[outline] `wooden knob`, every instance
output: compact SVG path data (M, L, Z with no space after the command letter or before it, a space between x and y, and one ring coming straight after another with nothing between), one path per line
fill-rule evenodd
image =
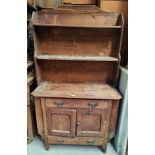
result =
M87 143L90 144L95 144L95 141L93 140L88 140Z
M97 105L97 103L88 103L88 106L91 108L95 108Z
M64 140L62 139L63 140L58 140L58 142L62 144L63 142L64 144Z
M62 102L55 102L55 105L58 106L63 106L65 104Z

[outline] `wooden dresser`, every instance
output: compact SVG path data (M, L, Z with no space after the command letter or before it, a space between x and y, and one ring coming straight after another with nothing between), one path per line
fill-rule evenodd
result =
M43 10L37 13L33 13L32 21L35 52L35 60L36 74L38 86L32 94L35 98L35 106L38 132L45 144L45 148L49 150L49 144L68 144L91 145L95 145L100 146L104 152L106 151L107 143L114 136L118 109L121 97L119 93L115 88L116 87L120 60L120 55L123 27L123 16L115 13L102 12L97 6L64 6L51 10Z

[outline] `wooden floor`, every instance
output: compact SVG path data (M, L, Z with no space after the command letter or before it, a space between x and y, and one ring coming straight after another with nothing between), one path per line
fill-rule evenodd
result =
M37 137L30 143L32 144L28 144L27 149L27 155L114 155L118 155L115 151L111 144L108 144L107 153L105 154L97 147L95 146L86 146L70 145L50 145L50 150L48 151L47 152L44 148L43 142L39 139L41 138Z

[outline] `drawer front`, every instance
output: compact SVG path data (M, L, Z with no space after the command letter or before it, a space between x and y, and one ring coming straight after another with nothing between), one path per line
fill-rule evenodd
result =
M109 100L87 100L71 99L46 99L46 106L50 108L75 108L73 109L77 108L81 108L94 109L105 109L107 108L109 103L111 103L111 101Z
M100 146L105 144L105 139L103 138L87 137L73 137L75 138L66 137L68 138L64 137L52 136L48 136L48 142L51 144L71 144L86 145L100 145Z

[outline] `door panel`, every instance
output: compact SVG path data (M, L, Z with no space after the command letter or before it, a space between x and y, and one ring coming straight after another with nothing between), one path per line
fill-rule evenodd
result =
M51 108L47 108L47 114L46 112L47 121L48 135L62 136L75 137L75 132L76 116L76 110L68 109L61 109Z
M95 136L102 137L106 137L107 135L109 122L110 112L110 107L105 110L88 109L78 109L77 112L77 136L88 136L92 137ZM110 103L109 107L111 105Z
M81 120L81 125L82 123L81 128L81 130L84 131L91 131L98 132L100 130L101 122L101 116L97 114L91 114L93 115L89 114L85 114L85 116L84 114Z

